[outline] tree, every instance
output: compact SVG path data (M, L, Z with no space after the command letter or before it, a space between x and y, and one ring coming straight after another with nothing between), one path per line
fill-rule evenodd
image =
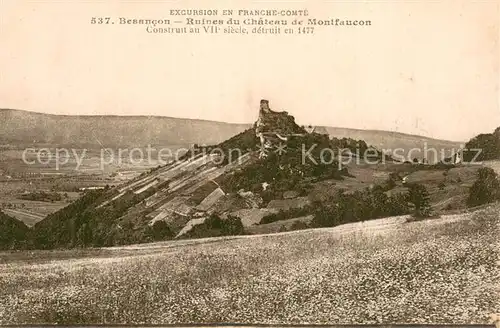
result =
M500 154L500 139L497 134L497 130L492 134L482 134L478 135L470 140L465 146L466 151L464 151L463 156L464 162L476 161L481 161L495 159L499 158Z
M493 202L496 200L500 199L500 183L498 179L498 176L494 170L488 167L484 167L478 170L478 178L472 186L469 191L469 196L467 200L467 205L470 207L478 206L484 204Z
M429 198L429 194L425 186L420 184L413 184L410 185L408 198L409 202L414 205L414 217L421 218L430 216L431 212L430 202Z
M88 223L83 223L77 232L76 239L77 237L77 244L83 246L88 246L92 244L92 230Z
M223 221L222 220L217 214L213 213L205 220L204 225L209 229L222 229L223 225Z
M153 226L148 229L147 234L152 237L154 241L159 241L167 239L168 239L174 236L168 225L165 221L161 220L160 221L156 221L153 225Z
M228 218L227 219L222 221L223 224L222 229L222 234L225 235L241 235L245 234L244 227L242 223L240 218L232 216L228 216Z

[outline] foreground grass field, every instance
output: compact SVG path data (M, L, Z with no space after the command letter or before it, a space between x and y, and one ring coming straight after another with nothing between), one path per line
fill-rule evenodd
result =
M281 234L160 243L117 248L69 251L0 253L0 324L69 323L196 323L209 322L277 323L488 323L491 313L500 312L499 275L498 265L500 206L495 205L475 212L410 223L403 216L326 229L308 230Z

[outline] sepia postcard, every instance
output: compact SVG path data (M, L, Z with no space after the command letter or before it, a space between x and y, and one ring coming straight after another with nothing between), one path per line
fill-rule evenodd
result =
M500 327L500 0L16 0L0 0L0 326L317 327L437 327Z

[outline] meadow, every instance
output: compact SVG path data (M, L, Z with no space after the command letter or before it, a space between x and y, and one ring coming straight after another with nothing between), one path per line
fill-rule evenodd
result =
M48 323L69 324L112 323L145 324L230 322L235 323L369 324L382 323L428 323L445 324L488 323L491 313L500 313L499 272L498 259L500 205L496 204L473 212L408 223L405 217L396 217L329 228L298 231L277 234L174 241L103 249L11 252L0 253L0 324L33 324Z

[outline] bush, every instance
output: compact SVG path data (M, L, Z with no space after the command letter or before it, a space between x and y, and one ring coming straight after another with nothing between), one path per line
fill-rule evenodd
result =
M315 209L314 217L311 225L315 227L331 227L347 223L357 222L385 217L395 215L407 214L409 211L407 196L403 194L396 194L390 197L385 194L382 187L377 186L372 189L367 189L349 194L342 193L337 198L327 202L318 202L313 205Z
M286 210L281 210L277 213L269 214L263 217L260 222L259 224L266 224L278 221L286 220L308 215L314 212L314 210L312 206L303 206L305 207L297 208L293 208Z
M293 223L290 228L290 231L301 230L309 228L308 224L302 221L298 220Z
M228 218L227 219L222 221L222 234L226 236L231 235L242 235L245 233L243 223L242 225L241 219L233 216L228 216Z
M148 226L146 234L151 237L154 241L159 241L172 238L174 236L168 225L165 221L161 220L156 222L151 226Z
M381 185L383 186L381 186L384 191L388 191L394 188L397 184L396 182L401 180L401 179L397 173L391 172L389 175L388 179Z
M201 224L195 226L187 233L182 238L200 238L213 237L235 235L241 235L245 234L245 232L241 219L231 216L224 220L217 215L216 214L212 214Z
M479 169L478 174L478 178L472 186L469 191L469 195L467 201L467 205L470 207L478 206L484 204L493 202L500 199L500 183L498 179L498 176L494 170L485 166L484 168Z
M36 201L50 202L61 201L62 197L59 193L55 192L48 193L43 191L36 191L38 192L34 192L20 195L18 198L25 200Z

